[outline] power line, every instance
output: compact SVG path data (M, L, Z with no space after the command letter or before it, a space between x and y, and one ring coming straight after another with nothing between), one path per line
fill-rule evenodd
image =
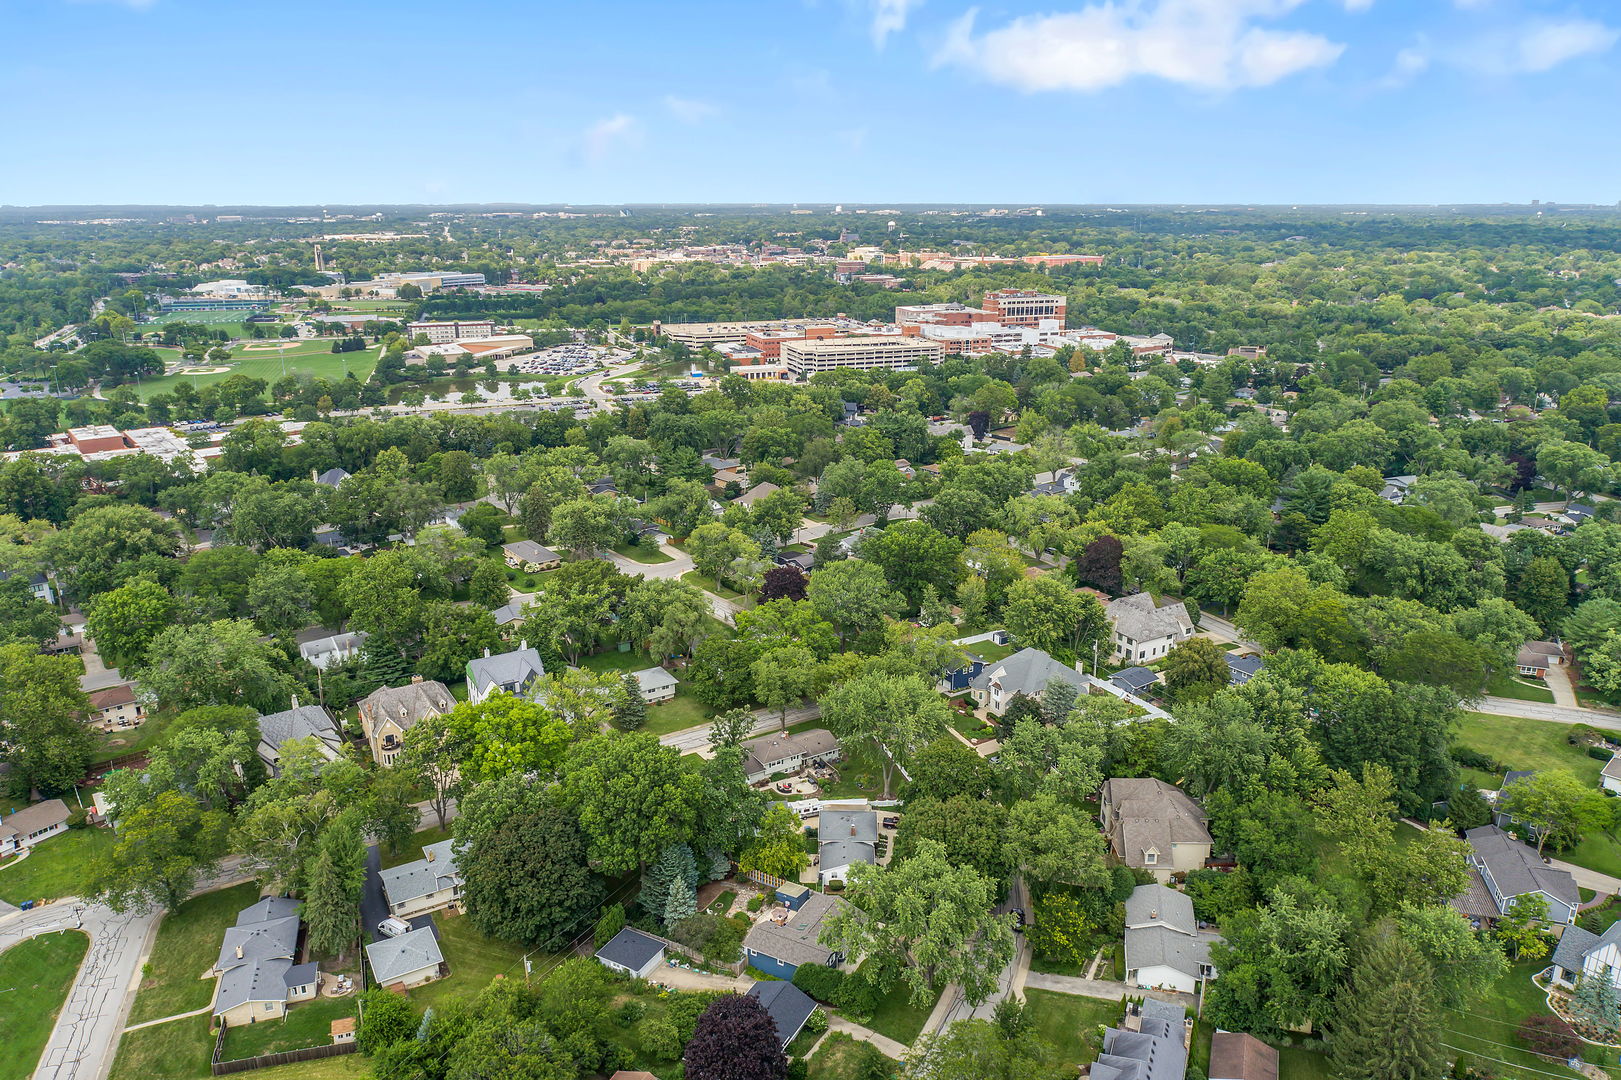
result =
M1477 1058L1502 1064L1523 1072L1533 1073L1537 1075L1554 1077L1558 1080L1570 1080L1572 1073L1568 1071L1562 1074L1550 1072L1531 1068L1501 1059L1481 1054L1475 1051L1467 1050L1442 1042L1441 1045L1458 1052L1468 1054Z

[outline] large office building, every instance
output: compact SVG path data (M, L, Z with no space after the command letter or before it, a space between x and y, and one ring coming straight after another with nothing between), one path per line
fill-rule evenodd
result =
M938 362L945 354L945 347L939 342L913 336L885 335L863 335L857 336L792 340L781 344L781 359L790 374L797 379L805 379L819 372L847 368L893 370L909 369L921 362Z
M491 320L479 320L477 321L441 321L413 322L408 325L409 336L414 341L418 335L426 335L430 344L443 344L471 338L483 338L493 336L497 325Z
M1061 326L1066 316L1067 300L1064 296L1017 289L1004 289L988 292L984 296L984 308L991 320L1010 326L1036 327L1041 320L1057 320Z
M212 311L263 311L271 307L273 300L243 296L202 296L160 297L160 310L165 313Z
M787 334L793 336L807 336L814 331L836 332L838 324L832 320L818 319L783 319L727 322L653 324L654 332L687 346L697 348L727 343L742 344L750 334Z

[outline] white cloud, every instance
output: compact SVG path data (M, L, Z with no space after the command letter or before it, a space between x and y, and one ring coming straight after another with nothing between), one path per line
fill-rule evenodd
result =
M1621 38L1621 31L1590 19L1574 17L1563 19L1545 19L1529 22L1512 30L1487 34L1460 45L1453 58L1459 66L1495 75L1530 74L1545 72L1578 57L1606 52Z
M1396 89L1407 85L1429 68L1431 61L1430 53L1426 48L1415 46L1401 49L1396 55L1390 71L1376 84L1382 89Z
M681 122L689 124L698 124L719 112L717 107L705 101L683 98L673 95L665 95L662 101L665 108Z
M580 144L581 157L589 164L599 163L618 146L635 140L639 133L636 119L627 113L617 113L590 126L582 133Z
M871 9L870 33L875 47L882 49L889 35L904 30L911 11L922 4L924 0L869 0Z
M1348 12L1359 13L1369 10L1373 6L1374 0L1344 0L1344 7Z
M1519 70L1527 72L1543 72L1579 56L1608 51L1621 36L1621 32L1592 20L1574 18L1536 24L1518 36L1516 55Z
M1105 0L1072 12L1020 17L1001 27L975 36L976 9L972 9L953 24L935 62L971 69L991 81L1029 92L1061 90L1094 91L1118 85L1136 77L1151 77L1203 89L1218 90L1269 85L1298 72L1335 63L1346 47L1315 33L1264 28L1256 20L1281 17L1298 6L1303 0L1155 0L1118 4Z

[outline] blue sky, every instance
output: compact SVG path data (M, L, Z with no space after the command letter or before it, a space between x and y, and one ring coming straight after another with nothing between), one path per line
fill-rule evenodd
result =
M1616 201L1621 198L1621 149L1616 112L1621 71L1621 1L1607 0L978 0L438 0L0 0L7 47L0 62L0 203L639 202L773 201L1058 203Z

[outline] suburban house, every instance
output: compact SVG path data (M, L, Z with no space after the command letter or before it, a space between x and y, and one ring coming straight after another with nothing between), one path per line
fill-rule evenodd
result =
M1564 646L1557 643L1542 641L1527 641L1518 651L1516 658L1516 670L1522 675L1545 679L1548 669L1566 664L1568 660L1568 655Z
M840 756L839 744L830 731L824 728L815 728L799 732L769 734L744 741L740 746L744 754L742 765L748 784L763 783L773 775L795 772L816 761L837 761Z
M1279 1056L1278 1051L1250 1034L1218 1030L1213 1034L1208 1073L1209 1080L1279 1080Z
M289 1004L315 1000L319 978L316 963L297 964L300 931L299 900L269 896L240 911L235 926L226 930L218 958L211 972L217 979L212 1011L215 1021L228 1028L283 1017Z
M845 956L821 945L819 936L823 923L847 903L842 898L821 892L809 892L796 911L792 906L784 909L779 923L777 914L756 923L744 937L743 948L747 963L758 970L790 981L798 967L805 965L835 967L844 962Z
M365 950L374 981L380 986L393 990L408 989L439 978L447 973L441 949L433 928L425 926L395 937L384 937L368 945Z
M314 738L318 753L328 761L335 760L340 756L344 738L336 721L327 709L318 705L300 706L295 697L289 710L261 716L257 722L260 736L256 751L273 776L279 774L280 751L283 744L290 739Z
M1403 502L1418 479L1416 475L1398 475L1384 478L1384 483L1379 496L1388 502L1398 505Z
M663 667L655 666L634 672L643 701L650 704L668 702L675 697L678 684L676 677Z
M633 928L627 927L622 929L607 943L595 953L595 958L606 967L633 977L645 979L663 963L665 955L664 943L655 938Z
M1621 794L1621 752L1616 752L1602 769L1600 775L1601 786L1604 790Z
M299 649L301 657L313 666L323 671L349 660L358 654L368 634L362 631L327 636L301 643Z
M50 837L66 831L71 812L62 799L50 799L32 805L0 819L0 857L17 854Z
M487 648L482 657L476 657L466 663L466 676L469 702L475 704L483 701L493 693L500 692L521 696L527 694L538 680L545 676L545 668L538 651L528 646L524 639L517 650L492 656Z
M1518 819L1498 808L1504 803L1511 786L1535 775L1534 771L1524 770L1507 770L1497 792L1487 794L1487 798L1494 808L1493 823L1503 829L1508 829L1511 825L1518 824ZM1534 839L1536 831L1534 826L1527 825L1527 831Z
M1025 648L997 662L987 663L980 673L969 684L971 700L994 715L1001 717L1016 696L1039 697L1049 682L1055 679L1070 683L1081 693L1087 692L1086 677L1073 668L1057 661L1044 651L1036 648Z
M1261 657L1253 654L1243 655L1236 655L1229 653L1226 658L1229 675L1229 685L1238 686L1246 684L1263 670L1264 662Z
M505 627L523 621L522 604L518 602L510 602L491 611L492 618L498 627Z
M781 1045L785 1047L797 1036L817 1006L814 1000L789 981L755 981L745 995L758 1001L774 1022Z
M505 561L508 566L529 573L533 573L553 569L561 565L561 558L558 553L533 541L526 539L502 545Z
M56 600L56 596L52 588L50 580L44 573L36 571L29 574L29 591L36 598L54 604ZM0 582L8 579L12 576L10 571L0 570Z
M1125 902L1124 947L1127 984L1146 989L1163 989L1192 994L1216 974L1210 959L1211 945L1221 939L1217 934L1200 932L1191 899L1187 895L1159 884L1137 886Z
M125 726L141 722L144 718L144 708L137 698L132 685L126 682L91 692L88 696L91 708L90 719L92 723L108 727Z
M380 877L390 916L406 921L442 909L460 906L464 882L457 868L451 839L423 847L424 859L381 870Z
M1115 654L1127 663L1143 663L1164 657L1173 646L1191 637L1194 632L1193 621L1183 603L1172 600L1163 605L1157 604L1151 594L1139 593L1112 600L1105 609L1114 627Z
M858 863L877 863L876 845L879 835L878 813L872 810L831 809L824 806L819 815L818 835L819 839L818 876L823 884L836 880L847 880L849 868Z
M1162 885L1174 874L1203 868L1210 855L1213 842L1207 826L1208 817L1199 805L1181 789L1154 778L1115 778L1104 781L1100 807L1101 826L1114 854L1129 868L1150 870Z
M1104 1028L1102 1052L1090 1068L1089 1080L1182 1080L1186 1073L1188 1057L1186 1011L1184 1007L1148 998L1140 1004L1135 1015L1129 1009L1120 1026Z
M340 467L335 467L313 477L316 484L334 488L338 487L342 481L347 479L351 474Z
M1566 986L1573 986L1581 977L1606 979L1621 992L1621 921L1610 925L1601 936L1574 925L1565 928L1551 959L1555 981Z
M1570 872L1544 863L1534 848L1516 840L1496 825L1486 825L1469 830L1464 834L1470 848L1470 886L1452 903L1466 915L1489 922L1508 914L1517 897L1539 893L1548 901L1548 924L1573 924L1580 901L1579 890Z
M751 488L740 496L734 501L736 505L752 508L755 503L769 495L781 489L776 485L769 482L765 482Z
M402 741L406 733L422 720L447 713L456 706L453 695L442 683L413 676L411 682L404 686L378 689L358 703L359 721L378 765L391 767L402 748Z

